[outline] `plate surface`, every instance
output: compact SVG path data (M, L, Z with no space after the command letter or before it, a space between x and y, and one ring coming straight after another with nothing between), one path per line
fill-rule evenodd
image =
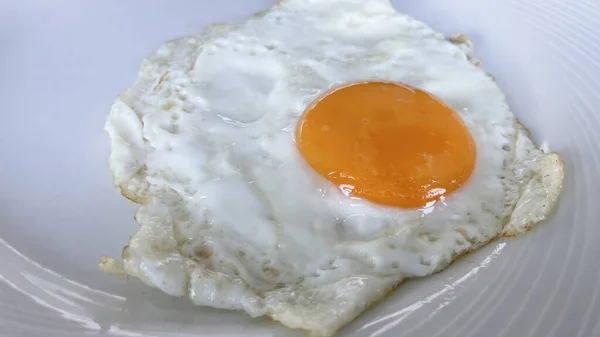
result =
M84 1L2 1L0 11L0 186L0 336L33 336L66 337L102 333L108 336L301 336L267 320L252 320L241 314L201 308L146 288L135 281L102 274L95 269L100 255L117 256L135 227L132 217L134 207L113 190L107 165L108 141L101 128L114 97L133 82L141 59L166 40L199 32L209 23L233 20L270 7L274 0ZM538 336L577 337L600 336L600 235L598 198L600 189L600 114L600 62L600 2L592 0L473 1L469 0L394 0L395 7L445 33L463 32L471 37L486 69L495 75L520 120L529 127L537 143L561 154L566 164L566 177L559 208L547 222L520 238L496 241L433 277L408 282L382 303L342 330L339 336Z

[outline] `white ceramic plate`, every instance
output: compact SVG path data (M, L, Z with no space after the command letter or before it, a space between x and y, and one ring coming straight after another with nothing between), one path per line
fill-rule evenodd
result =
M252 320L243 315L197 307L146 288L137 282L103 274L95 269L100 255L119 256L121 248L135 228L132 216L134 207L113 190L107 165L108 141L101 128L113 97L132 83L142 57L168 39L199 32L206 24L234 19L272 6L273 0L92 1L24 0L0 1L0 262L0 335L64 337L104 333L108 336L294 336L299 335L266 320ZM339 336L556 336L577 337L600 336L600 228L599 224L600 114L600 2L593 0L419 0L394 1L397 8L446 33L463 32L471 37L486 69L495 75L521 121L530 128L536 141L560 153L565 161L567 175L559 207L551 219L523 237L495 242L434 277L408 282L382 303L345 328Z

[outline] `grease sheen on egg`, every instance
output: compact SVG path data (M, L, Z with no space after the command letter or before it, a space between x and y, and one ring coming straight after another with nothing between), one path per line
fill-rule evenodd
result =
M105 127L111 139L110 169L122 194L140 204L135 217L140 226L123 253L122 271L171 295L187 297L198 305L244 311L254 317L266 315L290 327L306 330L319 337L332 334L409 277L425 276L443 269L459 255L475 249L502 234L516 235L544 219L558 198L564 172L559 156L539 151L509 109L498 86L483 70L470 63L470 47L451 43L422 23L396 12L387 0L283 0L275 8L235 24L215 26L205 33L168 42L143 61L137 81L118 97L112 108ZM438 106L452 129L442 130L434 117L425 125L412 125L400 139L392 132L378 144L358 144L359 151L348 150L357 139L342 126L359 120L328 116L298 138L302 143L326 124L337 135L323 145L324 157L311 147L298 149L295 137L300 119L310 122L314 116L303 115L314 101L332 90L354 83L394 83L409 86ZM426 203L424 207L397 207L359 191L380 192L396 166L406 163L402 157L417 164L399 167L417 180L402 181L408 188L382 190L402 193L424 183L417 177L434 177L447 192L442 199L406 198L408 206ZM340 176L329 177L327 170L350 172L366 182L354 182L356 195L339 190ZM403 119L383 124L373 104L361 109L374 127L360 128L361 132L375 132L386 124L401 126ZM368 167L385 172L364 172L348 154L368 155L383 149L385 153L364 159L378 162ZM426 134L433 131L452 141L428 144ZM426 166L428 158L417 158L421 154L449 153L430 158L436 165ZM104 269L121 268L114 260L104 259ZM326 134L314 138L326 142Z

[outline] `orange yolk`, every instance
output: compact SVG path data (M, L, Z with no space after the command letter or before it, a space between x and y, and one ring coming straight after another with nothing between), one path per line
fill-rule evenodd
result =
M347 195L361 198L380 204L407 208L422 207L449 194L461 186L470 177L475 165L476 152L473 139L460 118L452 109L430 94L410 86L383 82L367 82L352 84L332 90L311 104L300 119L296 131L296 142L301 153L310 166L320 174L339 187Z

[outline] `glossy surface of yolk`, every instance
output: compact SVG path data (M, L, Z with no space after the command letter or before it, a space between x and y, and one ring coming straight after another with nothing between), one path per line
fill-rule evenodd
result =
M473 139L460 118L452 109L430 94L410 86L381 82L365 82L352 84L332 90L312 103L306 110L298 123L296 131L296 142L301 153L310 166L320 174L339 187L345 194L385 205L409 208L426 206L429 202L438 200L460 187L469 177L474 169L476 153Z

